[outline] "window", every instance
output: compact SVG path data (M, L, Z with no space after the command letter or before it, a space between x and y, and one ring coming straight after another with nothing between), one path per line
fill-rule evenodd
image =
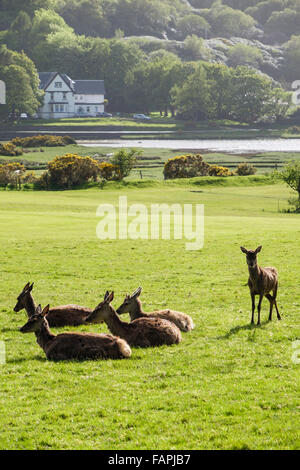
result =
M90 107L87 107L87 112L90 112Z
M67 98L66 93L67 92L63 92L63 99L66 99Z
M60 107L60 112L64 112L64 105L61 104Z
M62 82L55 82L55 88L62 88Z

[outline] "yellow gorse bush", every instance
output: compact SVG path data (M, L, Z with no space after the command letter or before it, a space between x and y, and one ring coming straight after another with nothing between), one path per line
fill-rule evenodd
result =
M17 137L11 140L14 145L19 146L24 148L29 147L40 147L44 146L46 147L65 146L69 144L73 144L76 143L72 137L68 136L44 135L38 135L36 136L30 136L23 138Z
M85 183L91 180L96 181L98 176L100 173L100 163L90 157L83 157L76 154L67 154L63 156L58 156L48 163L48 170L49 182L51 186L63 187L67 187L67 188Z
M164 167L164 179L187 178L199 176L203 176L208 175L209 168L209 164L204 161L202 155L198 154L188 154L174 157L167 160Z
M18 181L17 180L22 178L22 176L25 172L25 167L21 164L17 162L12 162L14 163L10 163L0 164L0 185L5 186L8 184L14 184Z

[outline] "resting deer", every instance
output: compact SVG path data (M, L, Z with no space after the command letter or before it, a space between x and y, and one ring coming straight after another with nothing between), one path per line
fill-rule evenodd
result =
M47 315L47 319L49 326L53 327L70 326L77 326L83 324L85 319L92 311L91 309L84 307L76 305L66 305L55 307L50 309ZM13 311L18 312L24 308L29 318L35 314L36 305L33 298L31 293L33 288L34 283L27 283L20 294L17 299L17 303Z
M161 318L169 321L173 323L182 331L187 332L193 329L194 325L193 321L191 317L184 313L168 309L164 310L155 311L150 313L147 313L142 310L142 304L139 298L143 287L140 287L134 291L132 295L126 295L124 301L120 307L115 311L119 314L129 313L131 321L133 321L139 318Z
M46 355L47 359L56 361L63 360L109 359L119 359L131 357L131 350L128 344L123 339L107 334L83 333L70 333L68 332L57 335L52 334L46 317L49 311L49 305L42 310L40 304L36 309L35 314L30 317L28 321L20 330L23 333L34 332L37 338L37 342L44 351Z
M131 323L128 323L121 321L113 307L110 304L115 296L113 291L110 295L107 291L103 300L89 316L86 320L86 322L97 323L104 321L107 325L111 333L120 337L126 340L130 346L144 347L177 344L181 341L181 334L177 326L170 322L159 318L140 318Z
M258 326L260 323L260 316L262 300L264 296L270 301L269 321L272 320L273 305L275 305L278 320L282 320L279 313L276 300L278 285L278 273L275 267L271 267L261 268L257 262L257 255L261 250L263 246L259 246L256 250L248 250L243 247L240 247L242 251L246 256L248 266L249 274L248 284L252 301L252 311L251 324L254 324L255 301L255 295L259 295L258 312ZM273 290L273 295L269 294Z

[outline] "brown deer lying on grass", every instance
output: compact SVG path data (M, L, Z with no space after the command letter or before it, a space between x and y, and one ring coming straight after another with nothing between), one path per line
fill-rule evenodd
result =
M97 323L105 321L111 333L120 337L126 340L130 346L144 347L177 344L181 341L181 334L176 325L166 320L158 318L140 318L130 323L122 322L114 309L110 304L115 296L113 291L110 295L107 291L103 300L89 316L86 320L87 323Z
M193 329L194 325L193 321L191 317L184 313L168 309L164 310L155 311L150 313L147 313L142 310L142 304L139 298L142 290L142 287L137 288L130 297L130 295L126 296L123 303L116 311L120 316L120 314L129 313L131 321L133 321L139 318L161 318L169 321L173 323L182 331L187 332Z
M251 324L254 324L255 301L255 295L259 295L258 312L258 320L257 324L260 325L260 316L262 300L264 296L270 301L269 321L272 320L273 305L275 305L278 320L281 320L276 301L278 285L278 273L275 267L271 267L261 268L257 262L257 255L261 250L263 246L259 246L256 250L248 250L244 247L240 247L242 252L246 254L246 258L248 266L249 274L248 284L252 301L252 311ZM273 295L269 294L273 290Z
M56 307L50 309L47 315L47 319L49 326L53 327L70 326L76 326L80 325L84 323L85 319L92 311L92 309L76 305L65 305ZM35 314L36 305L32 296L31 292L33 288L34 283L27 283L20 294L17 299L17 303L14 308L15 313L21 311L19 310L25 309L27 314L29 318Z
M107 334L81 333L64 333L57 335L52 334L49 328L47 317L49 310L49 305L45 307L43 312L40 305L36 309L35 314L30 317L28 321L20 330L23 333L34 332L37 338L37 342L44 351L46 355L47 359L56 361L63 360L76 360L99 359L121 359L131 357L131 350L128 344L123 339Z

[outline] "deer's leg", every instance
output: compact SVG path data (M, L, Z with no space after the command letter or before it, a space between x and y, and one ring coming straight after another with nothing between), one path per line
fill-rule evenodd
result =
M251 324L254 324L254 320L255 304L255 294L251 293L252 305L252 311Z
M280 320L281 320L281 315L280 317L279 311L277 305L276 299L277 295L278 284L277 283L273 291L273 299L277 315L277 319Z
M271 321L272 319L272 314L274 302L274 298L269 294L266 294L266 298L268 299L270 303L270 306L269 319L267 320Z
M257 325L260 325L260 317L261 307L263 296L264 295L260 294L258 305L258 318Z

